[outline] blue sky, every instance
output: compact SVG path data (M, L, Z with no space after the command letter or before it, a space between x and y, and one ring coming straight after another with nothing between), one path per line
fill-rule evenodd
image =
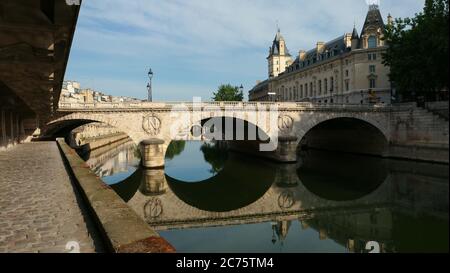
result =
M91 88L113 95L123 95L142 99L146 98L147 73L149 66L154 70L153 91L154 101L191 101L193 96L200 96L205 101L210 100L213 93L221 83L230 83L237 86L243 84L246 92L253 87L257 80L264 80L267 76L267 68L266 59L269 47L275 35L277 20L292 55L297 55L299 49L312 49L317 41L329 41L347 32L351 32L354 22L360 32L368 9L366 0L314 0L172 0L85 0L82 6L66 73L66 80L78 80L84 88ZM380 7L384 19L390 13L395 17L412 16L423 9L424 0L382 0Z

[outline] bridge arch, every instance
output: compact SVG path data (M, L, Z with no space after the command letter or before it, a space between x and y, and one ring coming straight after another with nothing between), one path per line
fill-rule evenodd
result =
M102 123L111 126L128 135L132 139L134 143L138 145L141 139L131 131L116 120L111 118L106 117L103 115L97 115L90 113L72 113L59 118L46 124L45 128L42 134L45 137L63 137L69 133L73 130L83 125L91 123Z
M301 123L300 129L296 132L298 139L297 145L298 149L305 147L334 151L383 156L387 150L390 138L387 124L381 123L366 115L336 114L331 116L322 114L315 118Z

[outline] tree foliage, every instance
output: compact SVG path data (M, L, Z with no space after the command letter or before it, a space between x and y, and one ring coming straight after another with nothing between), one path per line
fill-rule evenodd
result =
M172 141L167 148L166 155L165 153L165 158L169 159L173 159L176 156L180 154L184 151L186 142L184 141L180 140L178 141Z
M243 97L243 92L239 90L239 87L235 87L229 84L225 84L227 85L220 85L217 91L218 92L213 93L213 97L214 101L243 101L244 95Z
M389 66L391 71L390 75L390 79L395 85L399 93L405 98L414 98L421 96L431 97L439 91L448 90L449 84L449 69L448 60L449 56L448 47L449 15L448 11L449 5L448 0L426 0L424 9L421 13L416 14L414 18L399 18L391 25L387 25L386 37L386 41L389 47L383 57L385 65Z
M204 160L210 164L211 165L211 169L210 171L212 174L216 174L220 172L223 168L228 158L228 154L226 149L221 147L218 143L219 142L207 142L201 146L201 152L202 150L204 156Z

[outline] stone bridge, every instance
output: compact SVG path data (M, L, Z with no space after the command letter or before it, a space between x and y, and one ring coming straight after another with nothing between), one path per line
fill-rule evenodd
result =
M127 134L136 144L140 144L143 149L143 162L146 167L163 167L166 149L172 140L198 140L211 139L232 141L232 148L266 157L282 162L296 162L297 152L301 147L310 147L323 149L392 157L448 162L448 122L412 104L388 105L322 105L307 103L266 103L220 102L205 103L196 101L189 103L115 103L81 104L61 103L58 112L60 117L47 124L43 131L43 136L63 136L78 126L92 122L101 122L117 128Z

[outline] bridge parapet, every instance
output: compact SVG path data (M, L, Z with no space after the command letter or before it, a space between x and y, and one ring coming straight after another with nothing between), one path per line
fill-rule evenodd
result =
M280 110L289 111L289 110L294 111L314 110L319 111L355 111L368 112L379 111L404 110L414 107L414 104L407 103L393 106L385 104L362 105L358 104L317 104L301 102L297 103L293 102L212 102L147 102L136 103L132 102L108 103L105 103L59 103L59 107L58 111L63 112L86 111L102 111L110 109L121 110L165 110L167 111L174 110L178 107L184 107L190 110L202 110L210 108L218 108L223 109L228 107L233 108L253 109L260 110L265 109L269 110L272 107L276 107Z

